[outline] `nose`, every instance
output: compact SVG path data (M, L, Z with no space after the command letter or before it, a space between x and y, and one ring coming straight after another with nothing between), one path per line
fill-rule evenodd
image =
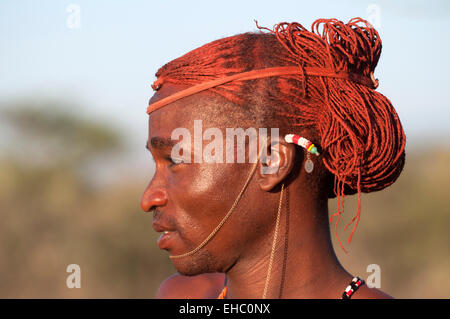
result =
M145 191L141 199L141 209L145 212L149 212L152 208L156 207L163 206L167 203L167 192L163 189L152 189L149 185Z

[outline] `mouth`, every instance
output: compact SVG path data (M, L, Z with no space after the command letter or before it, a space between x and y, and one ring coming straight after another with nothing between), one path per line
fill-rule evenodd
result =
M177 232L175 229L165 225L161 224L154 220L152 225L154 230L159 233L162 233L159 237L157 241L158 247L161 249L169 249Z
M157 241L157 244L160 249L163 249L168 250L170 247L176 235L176 231L170 231L166 230L161 234Z

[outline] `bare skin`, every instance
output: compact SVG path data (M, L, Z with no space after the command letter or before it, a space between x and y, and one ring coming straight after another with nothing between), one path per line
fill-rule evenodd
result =
M202 274L195 276L184 276L180 274L175 274L167 278L161 285L157 293L156 298L161 299L215 299L221 292L224 286L225 274L217 273L210 273L206 274Z
M195 276L184 276L180 274L175 274L167 278L161 285L157 293L156 298L161 299L216 299L224 287L224 283L226 275L221 273L211 273L209 274L202 274ZM352 297L352 299L392 299L392 296L389 295L376 288L369 288L366 286L362 286ZM342 288L343 293L344 288Z
M232 215L213 239L198 252L190 256L171 260L180 274L171 277L164 281L158 292L157 298L216 298L224 286L224 272L227 277L227 298L261 298L267 279L267 272L275 230L275 224L282 182L288 190L284 192L283 202L289 201L289 217L285 205L282 210L273 266L267 293L267 298L341 298L342 293L353 277L342 266L337 259L331 244L328 220L328 199L323 190L324 185L312 181L313 174L321 174L323 168L319 159L314 158L315 170L311 175L304 171L304 155L296 151L296 147L281 139L278 150L271 161L265 164L260 162L243 196ZM193 121L200 118L203 122L203 131L210 127L225 128L226 115L221 109L219 101L206 93L199 93L186 97L150 114L149 123L148 147L156 163L156 172L142 197L141 206L144 211L153 213L155 231L170 230L170 243L163 248L173 255L183 254L193 249L207 237L229 210L252 168L252 163L189 163L174 164L171 160L171 145L167 142L175 128L184 127L193 133ZM376 289L362 286L352 298L389 298L390 296ZM185 87L166 83L152 98L152 103ZM261 169L264 165L278 167L274 174L262 174ZM234 127L242 127L238 122Z

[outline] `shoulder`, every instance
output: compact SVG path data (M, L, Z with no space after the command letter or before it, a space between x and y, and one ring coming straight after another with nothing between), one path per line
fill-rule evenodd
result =
M366 285L363 285L357 290L351 298L352 299L394 299L393 297L382 291L376 288L371 288Z
M219 273L211 273L194 276L184 276L177 273L164 280L160 286L157 293L156 298L161 299L216 299L224 287L225 274Z

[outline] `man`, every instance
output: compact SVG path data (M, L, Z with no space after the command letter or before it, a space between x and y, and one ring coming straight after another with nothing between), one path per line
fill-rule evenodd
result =
M372 76L381 51L381 41L377 32L362 19L353 19L346 24L335 19L315 21L310 32L297 23L281 23L268 33L246 33L214 41L190 52L162 67L153 86L156 91L149 104L149 131L147 147L151 152L156 164L156 173L142 196L141 206L144 211L153 213L155 230L163 233L158 242L159 247L168 251L175 267L180 274L167 279L160 288L158 296L165 298L235 298L383 298L390 297L381 291L365 286L362 280L349 274L338 261L331 244L328 215L328 198L337 196L339 209L336 213L335 232L343 210L341 206L345 195L357 193L360 203L360 193L380 190L390 185L397 179L404 165L405 136L399 120L389 100L375 90L379 82ZM265 128L280 135L259 136L257 158L252 158L250 149L253 140L250 136L245 143L245 162L237 162L232 154L239 145L228 144L227 128L238 128L247 133L253 128ZM359 204L350 238L355 231L359 218ZM202 136L192 143L191 136ZM224 152L219 145L226 145Z

